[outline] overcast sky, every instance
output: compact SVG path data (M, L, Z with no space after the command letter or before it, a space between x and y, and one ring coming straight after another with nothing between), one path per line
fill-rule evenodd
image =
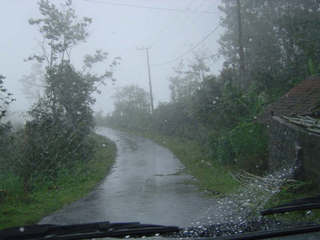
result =
M116 69L115 76L117 80L115 85L109 84L102 88L102 94L97 97L97 102L93 108L109 113L112 109L112 98L115 88L130 84L137 84L148 91L147 69L145 52L136 49L140 47L150 47L150 54L151 70L155 102L168 101L170 96L168 77L173 74L173 68L183 59L187 62L192 60L192 52L209 55L217 54L219 46L217 42L223 29L219 28L207 38L210 32L218 26L221 14L218 9L221 0L77 0L72 0L78 16L92 18L93 22L89 29L90 35L86 43L81 44L72 52L72 61L79 66L84 53L93 53L97 49L103 49L109 53L111 57L122 57L121 65ZM28 19L40 17L36 0L1 0L0 27L2 31L0 39L1 52L0 59L0 74L5 75L7 79L6 85L18 100L11 106L14 111L26 111L31 103L22 95L21 77L31 72L31 63L22 61L39 50L39 42L41 38L37 28L28 24ZM211 72L218 73L221 66L221 61L210 61ZM55 0L54 3L60 4L64 1ZM193 51L188 51L197 45Z

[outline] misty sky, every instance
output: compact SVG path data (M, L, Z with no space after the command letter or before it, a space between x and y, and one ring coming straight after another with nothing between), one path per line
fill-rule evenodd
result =
M83 55L87 53L93 53L97 49L102 49L108 52L111 58L118 56L122 58L121 65L117 67L115 74L117 80L114 86L110 83L101 88L102 94L98 96L94 109L108 112L112 110L112 98L115 88L130 84L136 84L148 90L147 70L145 52L136 49L140 47L150 47L150 54L151 70L155 102L169 100L170 94L168 77L173 74L173 70L183 58L187 64L192 58L192 52L181 58L176 59L192 48L203 39L218 25L221 14L217 7L221 0L109 0L72 0L78 16L92 17L93 22L89 29L90 35L86 43L83 43L72 52L72 60L76 65L80 66ZM0 40L1 51L0 60L0 73L7 78L6 85L15 96L17 100L12 106L13 111L26 111L31 102L22 95L21 76L30 73L32 63L23 61L29 56L39 51L39 44L41 37L36 26L28 25L28 18L39 18L37 0L2 0L0 22L2 32ZM217 42L223 29L219 28L193 51L208 56L217 54L219 46ZM221 61L209 61L211 69L216 74L219 70L221 65ZM59 4L64 1L55 0L54 3ZM176 11L172 9L184 10L184 12ZM156 65L167 62L171 62L163 65Z

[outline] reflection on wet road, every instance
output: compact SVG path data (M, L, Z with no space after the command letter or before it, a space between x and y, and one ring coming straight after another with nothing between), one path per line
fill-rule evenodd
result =
M41 223L65 224L90 222L95 221L110 221L114 222L135 221L147 223L186 226L205 217L209 207L214 208L216 201L208 198L198 191L196 187L189 182L193 179L188 175L181 172L183 166L180 162L169 150L156 144L150 140L140 137L134 136L118 131L105 128L99 128L97 132L108 137L116 143L118 152L116 161L110 173L98 187L86 197L43 219Z

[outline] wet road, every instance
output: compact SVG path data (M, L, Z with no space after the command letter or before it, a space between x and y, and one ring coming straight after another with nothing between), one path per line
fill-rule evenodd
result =
M184 167L176 157L167 149L145 138L134 136L118 131L105 128L100 128L96 131L102 135L106 136L116 143L118 152L116 161L110 173L99 186L86 197L67 206L55 213L42 219L41 223L63 224L82 223L96 221L111 221L113 222L136 221L147 223L186 226L190 226L192 222L203 221L207 219L208 211L215 211L216 201L207 197L202 193L198 191L195 185L190 183L193 179L181 171Z

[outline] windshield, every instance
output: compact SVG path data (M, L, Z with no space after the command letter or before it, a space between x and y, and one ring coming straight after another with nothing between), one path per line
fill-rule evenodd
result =
M320 197L318 193L320 174L320 126L319 122L320 110L320 1L316 0L164 0L160 1L150 0L4 0L0 24L2 30L0 64L0 229L38 224L66 225L108 221L113 223L134 222L180 227L179 232L170 237L217 237L313 225L319 222Z

